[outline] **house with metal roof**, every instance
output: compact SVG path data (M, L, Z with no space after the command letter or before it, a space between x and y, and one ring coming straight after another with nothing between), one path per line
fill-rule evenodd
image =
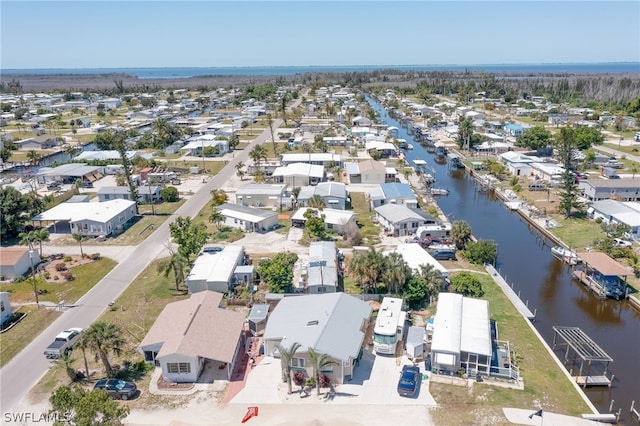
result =
M272 175L275 183L285 183L292 188L317 184L325 180L325 171L323 166L319 165L303 163L293 163L285 166L278 167L274 170Z
M351 226L356 226L356 214L351 211L325 208L321 210L315 209L313 210L317 210L319 215L324 217L325 226L327 230L332 230L340 234L344 234L347 229ZM292 226L303 227L308 219L304 215L309 208L310 207L301 207L291 216Z
M289 200L289 196L285 196L286 184L265 184L251 183L238 188L235 194L236 204L242 206L265 207L280 207L284 202Z
M190 293L195 293L203 291L215 291L221 293L226 293L233 288L236 282L235 276L235 272L238 267L244 265L245 254L242 246L229 245L218 251L203 251L195 260L192 268L186 278L185 283Z
M418 204L416 195L409 185L402 183L394 182L392 183L384 183L369 191L369 198L371 209L387 204L400 204L412 208L418 208Z
M172 382L195 382L200 378L209 381L220 379L230 381L234 366L243 353L243 333L245 317L242 313L221 308L222 294L210 290L191 295L188 299L167 304L154 323L139 346L139 351L143 353L146 362L153 363L161 368L164 380Z
M329 355L336 364L327 367L322 373L330 377L332 382L344 383L347 378L352 377L362 350L372 308L368 303L342 292L288 297L281 299L271 313L263 337L265 354L279 358L278 344L288 349L296 342L301 345L292 361L293 370L303 372L308 376L314 375L308 353L311 348L317 353Z
M296 163L304 163L318 165L325 167L329 165L338 166L342 165L340 154L328 153L286 153L281 155L281 164L285 166Z
M43 183L50 181L61 181L64 183L75 183L77 179L81 179L84 182L94 182L104 176L104 167L96 166L92 166L82 163L68 163L53 168L47 167L41 168L37 175L38 182Z
M640 240L640 203L636 202L625 202L614 200L602 200L591 203L587 211L589 216L596 220L600 219L607 224L616 224L625 225L630 228L630 233L632 238Z
M275 212L247 206L225 203L215 208L225 217L224 225L240 229L246 232L268 232L278 227L278 214Z
M128 186L103 186L98 190L97 194L99 202L102 202L117 199L131 200L130 190ZM138 201L144 203L157 202L161 200L160 192L162 188L156 185L144 185L137 188L136 191L138 195Z
M584 197L591 201L597 201L610 199L614 199L620 201L640 201L640 178L606 179L597 178L593 179L581 180L578 184L578 188Z
M421 210L411 208L405 205L395 204L386 204L374 209L378 222L382 225L386 232L396 236L403 236L415 234L419 227L424 225L435 224L436 220L432 216Z
M346 207L346 203L348 196L348 194L345 183L335 182L323 182L313 186L308 186L302 187L298 195L297 200L300 206L307 206L309 200L315 195L319 196L325 201L325 206L334 209L344 210Z
M305 271L303 271L304 291L310 294L327 293L336 292L338 287L338 278L339 272L336 246L334 241L316 241L310 243L309 250L309 256Z
M420 270L422 266L431 265L434 269L434 270L439 272L442 278L447 278L449 275L449 271L439 262L435 259L424 249L417 243L403 243L398 245L396 249L383 253L387 255L393 251L402 255L403 259L412 270Z
M484 300L465 297L459 294L451 293L439 293L433 328L431 351L432 370L441 373L455 374L462 368L471 377L475 378L476 374L489 375L492 362L492 338L488 302Z
M380 184L388 182L395 182L396 175L390 176L388 173L387 167L381 162L371 159L358 162L349 162L345 163L345 171L348 177L350 184Z

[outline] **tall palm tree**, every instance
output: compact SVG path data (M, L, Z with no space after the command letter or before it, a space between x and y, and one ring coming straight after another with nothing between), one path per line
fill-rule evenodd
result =
M176 291L180 291L180 285L184 283L186 275L185 273L188 265L187 261L180 253L172 251L170 257L160 262L157 267L157 272L164 275L166 278L172 272L174 277L176 287Z
M77 343L76 342L77 347L81 349L84 363L85 371L85 376L88 380L90 377L90 375L86 353L87 349L90 349L89 339L86 337L86 333L83 333Z
M436 270L433 265L429 264L424 264L426 265L421 265L418 271L419 275L424 279L427 293L430 298L434 296L440 292L444 281L439 271Z
M411 270L401 254L396 252L392 252L386 257L385 262L384 269L382 273L383 280L387 282L387 287L390 293L396 294L401 292L402 288L411 274Z
M36 239L35 238L34 233L35 232L31 231L27 233L23 232L18 235L20 239L19 241L19 245L26 245L31 250L33 249L33 245Z
M83 248L82 245L83 235L80 233L73 233L72 235L75 240L79 243L81 255L81 258L84 258Z
M453 222L451 230L451 238L457 249L461 250L465 248L467 244L471 241L472 233L470 225L465 221L460 220Z
M47 228L40 228L40 229L32 231L34 236L34 241L39 243L39 253L41 258L42 256L43 248L42 246L43 242L47 242L50 241L49 235L50 236L49 232Z
M125 341L122 337L122 330L115 324L104 321L98 321L91 325L86 332L87 343L87 347L94 351L96 356L96 360L100 359L102 362L108 377L113 377L114 371L109 360L109 354L112 353L119 355L125 345Z
M320 395L320 381L321 371L326 369L327 367L338 364L337 362L331 359L329 355L316 352L312 347L308 349L309 358L313 368L316 385L317 395Z
M473 134L473 124L472 119L466 118L460 122L459 127L459 134L460 146L465 150L469 150L470 146L470 139Z
M283 378L287 383L288 387L288 394L292 394L292 382L291 378L292 362L297 351L301 346L301 344L297 342L293 342L291 346L288 349L279 344L275 346L280 354L281 363Z
M30 150L27 154L27 157L30 161L32 166L33 164L34 166L38 164L41 158L41 156L38 152L34 150Z
M255 145L253 149L249 152L249 157L253 161L257 168L260 168L262 160L266 161L267 157L267 155L265 147L261 145Z
M243 170L245 166L245 164L241 161L235 165L236 171L237 176L240 177L241 181L242 181L245 174L245 171Z

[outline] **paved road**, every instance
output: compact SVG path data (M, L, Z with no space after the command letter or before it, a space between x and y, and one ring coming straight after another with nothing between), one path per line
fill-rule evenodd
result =
M137 246L125 260L119 264L95 286L77 302L77 307L66 311L50 326L39 335L21 352L0 370L0 410L3 414L11 411L13 407L25 397L28 392L48 370L51 364L43 355L43 351L60 331L73 327L87 328L106 310L109 302L115 300L151 261L164 251L166 242L170 239L169 224L179 216L195 216L210 199L210 190L220 188L236 171L234 165L241 161L246 162L250 151L256 144L264 143L271 135L268 126L265 131L234 157L222 171L211 179L179 209L152 234L143 242ZM275 130L281 125L282 120L276 119L273 124Z

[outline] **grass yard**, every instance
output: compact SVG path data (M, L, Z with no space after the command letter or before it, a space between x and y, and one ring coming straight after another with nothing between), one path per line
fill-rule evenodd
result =
M34 337L41 333L47 327L62 313L59 311L31 306L22 306L14 312L20 312L28 314L19 322L9 330L0 335L0 367L2 367L29 344L33 341Z
M610 143L604 143L603 146L609 148L619 151L626 154L632 155L636 155L636 156L640 155L640 147L636 146L624 146L616 144Z
M566 219L563 215L553 214L552 218L562 225L562 227L550 229L551 232L572 248L581 249L585 247L592 246L595 240L604 238L605 234L599 224L592 220L587 219L573 218Z
M566 377L558 368L539 340L532 332L524 319L519 314L499 288L485 273L475 275L482 281L485 294L483 298L489 301L491 317L497 321L500 339L509 341L512 349L515 353L525 387L522 391L475 383L472 388L436 383L430 383L430 391L441 408L430 412L435 424L509 424L501 411L503 407L530 408L534 411L538 406L547 411L576 416L591 411Z
M380 233L381 231L379 226L373 223L373 214L370 210L364 193L359 193L350 193L350 196L353 210L357 215L356 220L360 230L363 241L363 245L371 246L380 243Z

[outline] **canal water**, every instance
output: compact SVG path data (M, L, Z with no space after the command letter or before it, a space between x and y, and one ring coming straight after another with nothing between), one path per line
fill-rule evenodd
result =
M616 377L611 388L587 388L586 394L601 413L608 412L611 400L615 400L614 411L622 409L621 422L630 423L629 410L633 399L637 409L640 404L640 314L627 303L613 300L599 301L580 284L572 280L568 267L551 255L550 249L553 243L544 239L538 232L516 213L509 210L492 193L481 190L472 177L462 171L450 172L446 165L436 163L433 154L428 153L399 123L388 115L383 106L374 99L366 98L385 124L399 128L398 138L404 138L415 147L405 153L409 164L413 165L413 159L424 159L435 173L435 187L449 189L450 195L437 198L439 206L451 220L463 220L469 223L475 236L481 239L494 240L498 248L498 259L497 268L531 310L537 309L537 318L535 326L549 345L553 344L553 326L579 327L615 360L609 366L610 370ZM498 328L509 326L501 323Z

